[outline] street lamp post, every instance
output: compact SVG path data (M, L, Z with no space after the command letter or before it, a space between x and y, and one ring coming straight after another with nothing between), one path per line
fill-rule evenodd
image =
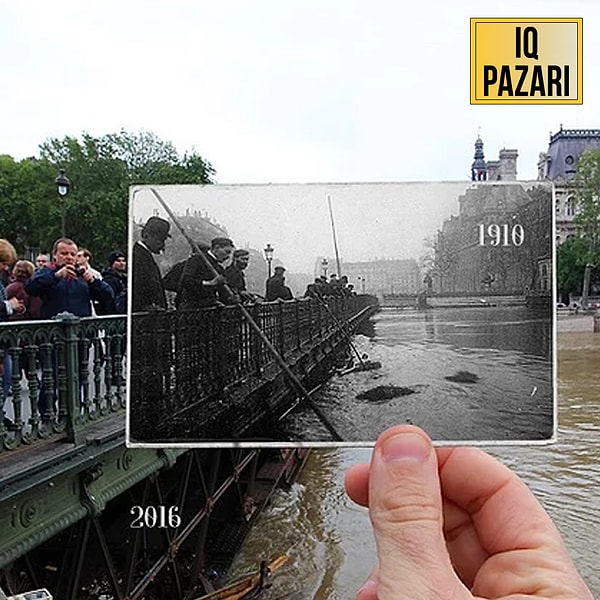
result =
M263 251L268 265L268 277L271 278L272 274L271 266L273 257L274 249L270 244L271 243L267 243L267 244Z
M57 192L59 196L61 205L61 237L66 237L66 195L67 195L71 184L69 179L65 176L65 169L59 168L59 174L54 181L57 188Z
M328 262L327 258L323 258L321 262L321 266L323 271L324 276L327 277L328 266Z

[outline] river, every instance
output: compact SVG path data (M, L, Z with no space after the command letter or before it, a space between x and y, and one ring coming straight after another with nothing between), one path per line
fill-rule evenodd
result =
M381 368L335 376L312 398L344 442L373 442L380 432L395 423L408 422L423 426L435 440L451 441L462 440L543 440L553 437L553 401L551 342L551 322L548 311L529 310L524 307L483 307L479 308L450 308L424 311L410 310L383 310L372 318L373 330L370 336L361 335L354 337L358 352L381 364ZM288 433L286 440L319 441L331 439L308 405L293 412L285 423ZM376 392L392 388L401 391L396 397L380 397ZM362 394L374 392L376 397L361 398Z
M313 450L299 480L290 490L278 492L251 532L234 564L232 576L255 566L258 560L289 552L292 561L273 578L273 585L264 599L301 599L346 600L354 597L374 562L374 543L366 511L350 502L343 490L343 473L350 464L368 460L370 450L362 448ZM557 523L578 568L595 596L600 598L600 571L598 567L598 540L600 536L600 391L600 333L560 333L558 340L558 413L559 421L557 441L551 445L521 446L498 446L485 448L521 475Z

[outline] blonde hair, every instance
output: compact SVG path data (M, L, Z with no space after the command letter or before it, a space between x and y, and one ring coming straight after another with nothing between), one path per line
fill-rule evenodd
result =
M0 239L0 262L5 263L11 265L17 260L17 255L14 247L8 240L4 239Z

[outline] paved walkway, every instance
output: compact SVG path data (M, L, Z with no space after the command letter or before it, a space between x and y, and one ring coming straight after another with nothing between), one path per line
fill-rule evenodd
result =
M591 315L559 315L557 318L557 332L593 332L593 325L594 317Z

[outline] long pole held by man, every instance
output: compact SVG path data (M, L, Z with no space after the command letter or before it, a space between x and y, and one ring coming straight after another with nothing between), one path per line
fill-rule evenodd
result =
M341 437L335 429L329 422L319 407L315 404L313 400L298 378L292 371L264 333L257 324L244 305L240 303L238 305L242 314L250 326L261 339L288 379L308 404L324 426L325 426L335 441L342 441ZM187 233L176 216L161 196L154 188L150 188L150 190L165 210L173 222L191 246L194 252L201 256L205 262L206 268L211 270L216 278L217 273L193 239ZM224 284L224 288L233 298L234 294L227 284Z

